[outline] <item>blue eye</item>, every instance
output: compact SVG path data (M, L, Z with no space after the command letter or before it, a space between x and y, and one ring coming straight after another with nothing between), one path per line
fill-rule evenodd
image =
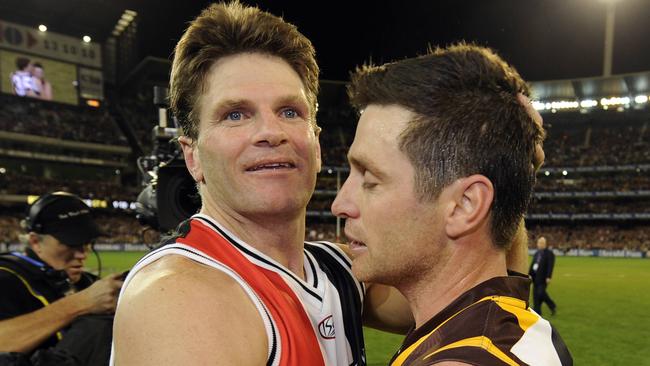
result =
M232 112L231 112L226 115L226 119L237 121L242 119L243 117L243 113L238 111L234 111Z
M282 115L286 118L291 119L296 118L298 117L298 113L295 110L291 109L286 109L282 111Z

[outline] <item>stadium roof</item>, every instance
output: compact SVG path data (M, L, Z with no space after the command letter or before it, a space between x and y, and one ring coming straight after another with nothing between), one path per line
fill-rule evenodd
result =
M628 96L633 97L640 94L650 94L650 71L626 74L607 77L596 77L575 79L555 80L535 82L531 83L533 97L539 101L600 99L604 97L623 96Z

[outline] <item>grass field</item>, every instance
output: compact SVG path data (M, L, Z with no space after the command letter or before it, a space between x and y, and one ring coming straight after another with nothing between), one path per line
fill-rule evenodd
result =
M553 281L549 287L549 292L558 305L557 316L547 317L560 333L571 351L576 365L602 366L619 365L650 365L650 259L587 258L565 257L558 256ZM402 336L365 329L368 363L372 366L386 365L388 361L401 342ZM124 253L106 252L101 255L105 273L121 271L127 269L141 257L143 253ZM95 261L92 256L88 262L89 267L94 268ZM545 307L544 314L548 315L549 311Z

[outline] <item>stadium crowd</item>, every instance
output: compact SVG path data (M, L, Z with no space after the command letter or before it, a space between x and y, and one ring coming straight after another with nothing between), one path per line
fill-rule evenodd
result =
M54 189L73 193L85 199L100 199L110 201L135 201L140 190L137 186L122 186L118 179L106 180L56 179L39 177L11 172L0 175L0 182L4 183L0 189L0 194L23 195L41 195L50 192Z
M127 141L112 113L120 113L129 125L146 152L151 151L151 130L158 118L152 92L142 88L134 96L120 100L118 109L78 107L0 94L0 131L4 131L69 140L126 146ZM634 112L618 113L609 111L590 114L585 116L561 113L545 116L548 135L545 143L546 159L545 167L563 167L650 163L650 137L647 121L635 117ZM143 230L132 211L114 210L110 207L112 201L134 202L141 188L138 184L124 186L117 175L110 179L94 177L86 179L56 179L12 172L0 173L0 195L38 195L55 190L65 190L85 198L106 200L110 205L101 211L98 221L109 237L100 239L108 243L142 243ZM563 247L648 248L648 229L643 226L621 229L617 226L588 226L566 227L541 225L530 231L534 235L548 228L551 242ZM559 176L555 172L546 177L541 170L535 192L594 192L611 191L620 192L650 190L650 177L645 170L618 173L578 174L572 173L567 176ZM317 118L323 130L320 137L324 167L345 167L347 150L352 139L357 117L350 107L335 108L324 106L319 110ZM649 213L648 197L637 199L534 199L528 213ZM317 191L307 210L317 213L319 219L312 222L306 230L307 240L336 240L336 229L329 211L337 186L337 174L324 169L317 182ZM0 217L0 243L14 243L18 242L19 223L22 213L4 209ZM56 150L57 154L68 154L78 157L101 158L122 162L126 157L98 152ZM30 150L45 154L53 148L46 146L31 146ZM0 147L11 148L11 141L3 141ZM346 177L346 173L341 173L341 183Z
M606 191L627 192L631 191L650 190L650 177L646 171L632 174L626 174L590 176L578 176L574 178L559 178L555 179L546 177L540 175L535 189L536 192L561 192Z
M547 137L544 148L546 155L545 165L551 167L618 165L644 163L650 162L650 133L648 129L648 122L636 116L635 112L622 113L607 111L596 111L588 115L564 114L560 113L545 117L545 126L547 130Z
M646 198L646 200L614 201L577 200L567 201L558 201L534 200L531 205L528 212L532 214L555 213L582 214L588 213L597 214L635 213L650 213L650 199Z
M49 137L59 139L115 145L127 145L126 139L113 118L105 108L78 107L32 99L28 99L4 94L0 94L0 130L23 134Z
M529 230L529 236L534 237L545 236L548 242L551 247L565 251L573 248L588 249L629 250L639 250L645 252L650 251L650 227L647 225L631 226L632 227L609 225L587 226L588 225L565 226L533 225ZM534 241L530 241L530 249L534 248Z

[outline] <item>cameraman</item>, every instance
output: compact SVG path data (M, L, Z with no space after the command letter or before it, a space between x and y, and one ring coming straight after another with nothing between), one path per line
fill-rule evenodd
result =
M25 245L24 253L12 252L0 254L0 352L17 352L11 357L30 357L33 364L52 364L79 365L107 363L111 337L112 315L92 316L87 314L114 314L118 294L122 284L117 275L110 275L100 280L95 275L82 271L91 244L101 233L91 216L90 208L75 195L63 192L56 192L42 196L31 205L23 225L27 232L21 240Z

